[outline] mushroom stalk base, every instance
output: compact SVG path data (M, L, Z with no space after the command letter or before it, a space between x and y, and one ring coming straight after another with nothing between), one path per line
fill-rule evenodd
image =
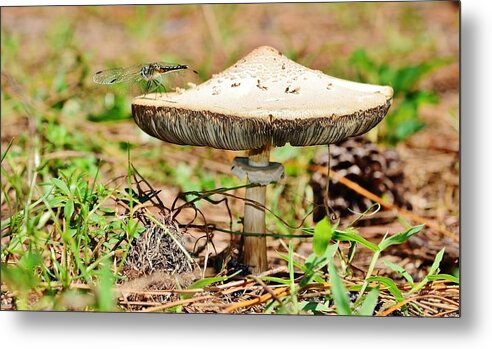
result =
M257 273L262 272L268 269L267 256L265 229L265 212L263 209L259 209L251 205L246 202L244 212L244 232L259 234L254 236L244 236L243 244L243 260L246 265L250 266L252 272ZM249 188L246 191L246 199L254 201L264 205L265 204L266 190L266 186L257 186L259 187Z

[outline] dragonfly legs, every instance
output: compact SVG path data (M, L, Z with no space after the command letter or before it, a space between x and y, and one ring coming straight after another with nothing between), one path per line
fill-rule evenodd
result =
M164 85L160 81L156 80L148 80L146 84L144 97L147 94L152 91L150 90L155 90L159 92L159 97L162 97L162 90L164 90L164 93L167 93L167 91ZM157 93L155 96L155 99L157 99Z
M164 91L164 93L167 93L167 91L165 87L162 83L162 82L155 80L154 81L155 86L156 84L157 89L159 92L160 97L162 97L162 94L161 87Z

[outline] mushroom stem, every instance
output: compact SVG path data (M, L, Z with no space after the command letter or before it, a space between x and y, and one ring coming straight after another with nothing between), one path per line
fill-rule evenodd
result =
M328 173L326 181L326 186L323 200L326 213L326 216L329 221L331 221L330 209L329 202L329 195L330 177L331 163L330 144L327 145L328 150L327 169L327 173Z
M253 273L257 273L265 271L268 267L267 260L267 254L265 230L265 210L258 208L247 202L244 209L244 232L258 234L253 236L244 236L244 242L243 257L244 263L250 266ZM266 145L260 149L249 152L249 165L260 168L269 166L270 145ZM266 185L262 185L246 189L246 200L256 202L264 206L266 201Z

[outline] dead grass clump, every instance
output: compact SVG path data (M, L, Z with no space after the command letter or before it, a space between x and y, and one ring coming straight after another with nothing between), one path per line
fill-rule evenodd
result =
M126 261L127 274L132 274L132 271L137 273L138 276L143 275L148 275L156 271L162 271L171 274L190 272L192 267L183 250L183 234L176 226L164 220L162 226L151 221L146 228L146 231L137 238L132 241Z
M156 304L173 300L176 296L171 293L158 291L186 288L197 278L194 272L193 267L186 254L183 246L184 242L183 234L177 226L169 218L163 218L161 225L149 220L144 220L145 231L137 238L132 241L122 273L128 277L128 281L120 285L119 289L122 293L121 305L128 307L130 311L139 310L144 305Z

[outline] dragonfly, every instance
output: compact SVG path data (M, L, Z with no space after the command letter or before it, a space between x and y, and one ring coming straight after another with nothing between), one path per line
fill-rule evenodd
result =
M96 72L93 77L93 82L97 84L108 85L123 83L127 83L129 84L136 83L143 86L145 93L146 94L157 89L160 91L161 87L165 92L166 89L162 82L164 75L179 71L190 70L196 74L199 73L191 69L188 65L182 64L172 64L161 62L150 63L140 64L122 68L115 68Z

